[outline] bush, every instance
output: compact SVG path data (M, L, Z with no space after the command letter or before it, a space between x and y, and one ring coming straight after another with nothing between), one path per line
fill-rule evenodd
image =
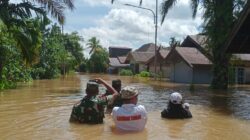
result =
M124 76L132 76L133 74L134 73L130 70L126 69L122 69L121 71L120 69L119 75Z
M145 71L141 71L139 75L141 77L150 77L150 72Z

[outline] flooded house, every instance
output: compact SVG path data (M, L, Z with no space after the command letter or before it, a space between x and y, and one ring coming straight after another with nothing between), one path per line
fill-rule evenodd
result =
M232 71L232 75L230 75L230 83L237 83L239 84L250 83L250 54L239 53L238 51L234 51L233 53L232 51L232 59L230 60L233 67L232 67L230 71ZM208 38L206 35L201 35L197 34L199 35L188 35L184 40L181 45L181 47L192 47L197 49L204 55L209 59L211 60L211 56L212 56L211 52L207 46L207 42L206 42ZM238 43L240 44L239 41ZM250 45L249 43L248 45Z
M180 83L187 83L192 84L190 83L197 84L208 84L211 82L212 78L212 62L203 54L197 49L193 47L176 47L172 49L171 49L169 53L165 59L166 63L170 63L170 81Z
M160 48L154 56L148 60L147 64L149 68L149 72L154 73L156 73L161 76L163 78L169 78L170 74L170 64L165 61L165 59L169 53L171 48L169 47L165 48ZM155 65L155 56L156 58L156 67ZM156 72L155 71L155 66L156 68Z
M128 61L133 72L134 73L136 74L141 72L142 71L149 71L149 67L147 63L155 54L155 50L159 49L152 43L148 43L143 45L142 46L134 51L129 53L127 56L126 61Z
M155 54L154 52L141 52L133 51L135 52L130 52L127 57L126 60L127 61L129 61L131 69L132 69L133 73L135 73L136 74L141 72L142 71L148 71L149 69L148 65L147 64L148 60L152 58Z
M130 67L130 64L126 62L126 56L127 56L129 52L131 52L132 49L128 47L118 47L113 46L109 47L109 64L108 73L113 74L118 74L121 69L125 69Z

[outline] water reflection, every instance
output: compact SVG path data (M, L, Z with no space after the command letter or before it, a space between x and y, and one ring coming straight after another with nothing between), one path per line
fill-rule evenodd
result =
M0 139L68 139L92 139L96 140L105 139L111 140L144 139L227 139L249 139L250 137L250 108L250 86L245 86L241 88L232 88L227 91L210 91L206 85L196 86L194 92L189 92L189 85L176 84L132 77L125 77L102 75L77 75L67 77L63 79L47 80L35 81L29 85L23 85L17 89L2 91L0 95ZM106 114L104 124L96 125L86 125L72 124L68 122L69 117L73 104L85 95L85 87L88 80L97 77L101 77L111 83L111 80L119 78L122 79L122 86L133 85L140 89L139 104L144 104L148 112L149 118L144 131L139 133L127 133L119 132L114 129L114 124L110 115ZM176 91L181 92L186 102L191 104L190 108L193 115L193 119L183 120L174 120L162 119L160 116L160 111L167 106L169 96L172 91Z

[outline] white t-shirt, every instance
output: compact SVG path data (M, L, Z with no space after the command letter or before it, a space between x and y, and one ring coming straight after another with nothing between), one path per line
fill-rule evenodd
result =
M114 107L112 112L112 116L115 123L117 129L129 131L140 131L144 129L147 119L147 113L144 106L140 105L128 104L124 104L120 107Z

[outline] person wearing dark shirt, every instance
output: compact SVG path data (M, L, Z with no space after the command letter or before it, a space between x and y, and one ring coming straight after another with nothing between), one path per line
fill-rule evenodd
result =
M117 91L118 95L114 101L113 104L109 104L107 107L106 113L110 113L114 107L121 107L123 103L121 97L120 90L121 92L121 86L122 88L121 84L121 80L119 79L114 79L116 80L112 80L112 87ZM105 95L109 95L111 94L107 91Z
M181 94L177 92L175 92L170 95L170 100L168 104L168 107L161 112L161 117L165 118L182 119L188 118L192 118L192 115L189 109L189 104L187 103L183 103Z

